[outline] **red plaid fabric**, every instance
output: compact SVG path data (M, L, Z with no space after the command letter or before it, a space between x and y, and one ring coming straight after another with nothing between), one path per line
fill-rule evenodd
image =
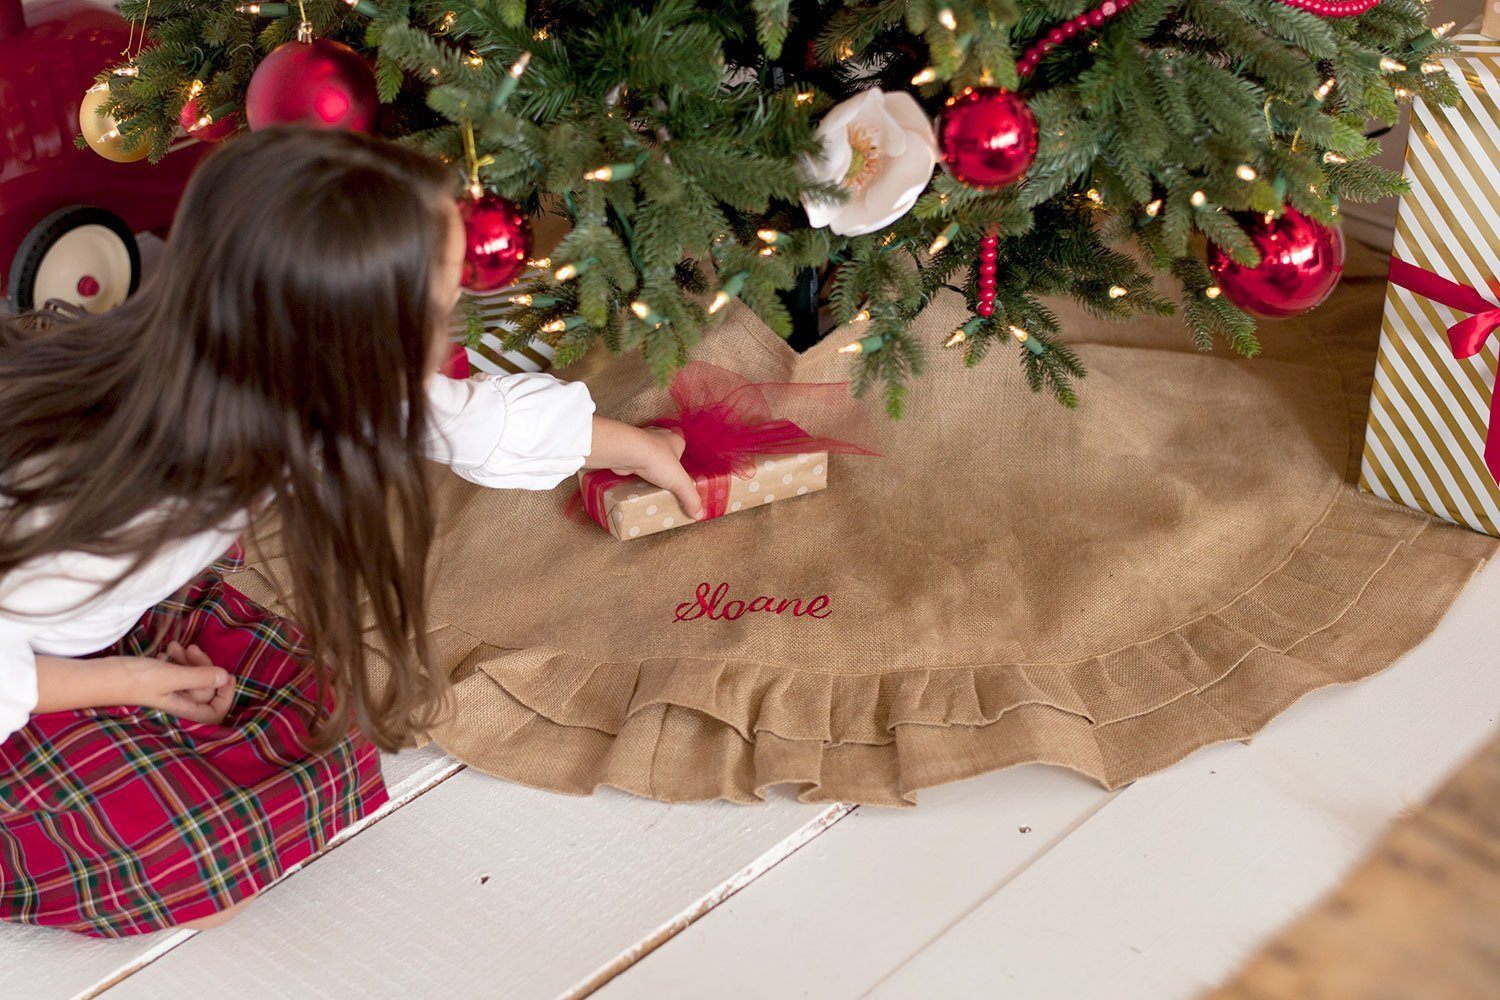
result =
M256 605L222 581L220 571L239 568L239 547L189 585L184 594L154 607L120 642L96 655L151 655L171 639L196 644L235 677L235 698L223 725L204 725L144 707L116 707L41 714L0 746L0 919L66 928L95 936L117 937L150 932L216 913L264 888L291 867L320 851L333 835L386 801L376 748L356 731L323 755L304 748L318 718L313 667L298 651L301 637L293 625Z

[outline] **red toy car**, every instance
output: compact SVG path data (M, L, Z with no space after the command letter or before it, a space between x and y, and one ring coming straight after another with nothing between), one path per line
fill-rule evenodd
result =
M27 310L55 297L97 312L116 306L135 290L140 278L140 257L133 233L150 231L165 235L191 170L211 146L189 138L180 139L160 162L115 163L74 145L81 99L97 73L120 63L129 32L129 24L110 9L81 0L40 0L22 9L21 0L0 0L0 291L13 311Z

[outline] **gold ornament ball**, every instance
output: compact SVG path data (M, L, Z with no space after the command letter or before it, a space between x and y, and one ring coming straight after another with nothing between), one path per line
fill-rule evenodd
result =
M142 141L132 150L127 151L123 147L124 138L119 134L116 120L102 113L101 108L110 95L107 88L91 89L83 97L79 112L79 127L89 146L95 153L113 162L128 163L138 161L148 157L148 142Z

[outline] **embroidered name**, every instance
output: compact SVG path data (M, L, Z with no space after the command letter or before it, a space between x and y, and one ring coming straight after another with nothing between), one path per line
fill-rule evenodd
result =
M758 612L797 617L827 618L831 615L830 598L825 594L816 596L805 602L800 598L776 598L764 595L755 597L748 602L737 599L725 600L729 589L729 583L719 583L716 587L705 581L697 586L694 599L677 605L674 614L674 621L688 621L706 617L712 620L735 620L747 613Z

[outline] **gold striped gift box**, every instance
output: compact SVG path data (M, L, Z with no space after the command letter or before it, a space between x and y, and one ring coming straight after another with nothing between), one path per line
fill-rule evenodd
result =
M466 348L472 371L496 374L543 371L550 367L554 354L552 347L538 339L533 339L519 350L504 350L501 340L514 326L502 318L503 310L508 307L507 299L518 289L507 287L487 293L463 292L467 302L456 313L452 336L461 343L467 336L465 317L468 308L476 309L483 322L484 332L478 344Z
M1484 462L1485 442L1496 378L1497 352L1493 337L1474 357L1455 359L1446 329L1467 315L1393 283L1388 287L1359 484L1369 492L1492 535L1500 535L1500 487ZM1500 273L1500 40L1477 34L1457 35L1458 55L1442 63L1461 91L1460 103L1447 108L1415 102L1405 173L1412 189L1400 201L1393 256L1490 296Z

